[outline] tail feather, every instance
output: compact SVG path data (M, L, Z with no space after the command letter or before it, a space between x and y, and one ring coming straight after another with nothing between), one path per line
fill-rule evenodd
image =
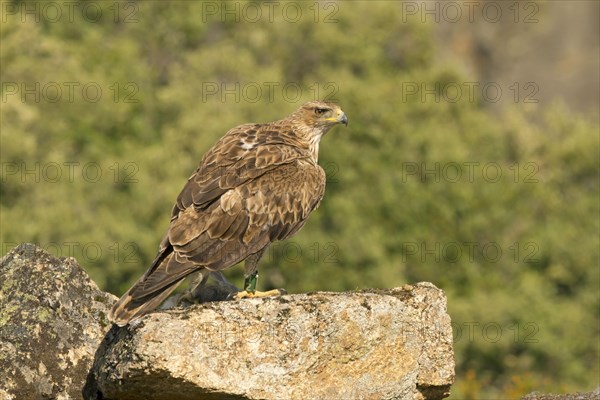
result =
M109 319L119 326L125 326L130 322L154 310L172 293L185 277L184 277L170 285L162 291L153 293L154 297L139 299L134 298L130 293L135 286L123 295L112 308L109 314Z
M175 258L171 248L159 254L148 271L115 303L109 314L109 319L119 326L123 326L136 319L156 309L177 287L186 277L198 268L191 265L179 263Z

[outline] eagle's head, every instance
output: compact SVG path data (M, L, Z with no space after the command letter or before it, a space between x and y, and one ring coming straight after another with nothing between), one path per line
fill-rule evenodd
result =
M307 126L313 129L325 132L335 125L341 123L347 126L348 122L348 118L339 106L333 103L322 101L312 101L305 103L296 111L291 116L300 121Z
M298 138L307 143L316 161L318 157L319 142L321 138L329 129L338 124L343 124L347 126L348 122L347 116L337 104L323 101L311 101L304 104L288 117L294 128L295 133Z

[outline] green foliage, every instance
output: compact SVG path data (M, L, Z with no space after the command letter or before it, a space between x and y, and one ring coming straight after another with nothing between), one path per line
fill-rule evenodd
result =
M303 17L292 23L280 11L251 22L209 13L204 2L155 2L119 3L119 19L106 2L103 17L93 23L76 12L74 22L35 22L20 15L2 15L2 125L1 240L3 254L20 242L36 242L56 254L77 257L101 288L120 294L147 268L167 227L174 199L204 153L227 129L244 122L265 122L287 115L305 100L327 97L338 100L351 120L348 129L336 128L322 141L320 161L329 175L326 197L301 233L286 243L275 244L262 261L260 287L285 287L291 292L389 287L429 280L446 291L455 330L457 375L454 398L519 395L529 390L588 390L598 385L598 320L599 245L598 126L560 107L516 107L492 115L481 97L453 102L407 95L407 84L441 85L475 80L434 61L435 45L430 25L411 19L404 21L399 4L384 2L323 3L315 17L315 2L299 2ZM38 83L42 97L22 94L23 86L34 89ZM63 90L56 102L50 101L53 82ZM228 275L241 285L241 268L233 268ZM69 81L76 83L72 100L67 95ZM103 91L98 101L91 101L96 86ZM234 9L249 3L231 2L227 6Z

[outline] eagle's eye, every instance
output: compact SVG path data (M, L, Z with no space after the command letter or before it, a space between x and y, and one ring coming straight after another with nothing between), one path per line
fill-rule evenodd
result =
M321 115L325 114L328 110L329 109L323 108L316 108L315 111L316 114L320 116Z

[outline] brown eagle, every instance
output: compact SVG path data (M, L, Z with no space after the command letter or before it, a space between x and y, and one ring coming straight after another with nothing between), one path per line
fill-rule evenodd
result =
M109 319L121 326L152 311L190 274L199 272L203 283L211 274L220 275L219 271L245 260L245 279L244 290L236 294L237 298L279 294L279 291L259 292L255 290L258 262L270 243L292 237L305 223L309 215L319 204L324 194L326 176L322 168L317 163L320 138L334 125L348 122L346 115L336 104L319 101L313 101L304 104L285 119L263 124L244 124L231 129L205 154L199 166L189 179L178 197L172 213L169 229L160 244L158 253L147 272L126 292L112 308Z

